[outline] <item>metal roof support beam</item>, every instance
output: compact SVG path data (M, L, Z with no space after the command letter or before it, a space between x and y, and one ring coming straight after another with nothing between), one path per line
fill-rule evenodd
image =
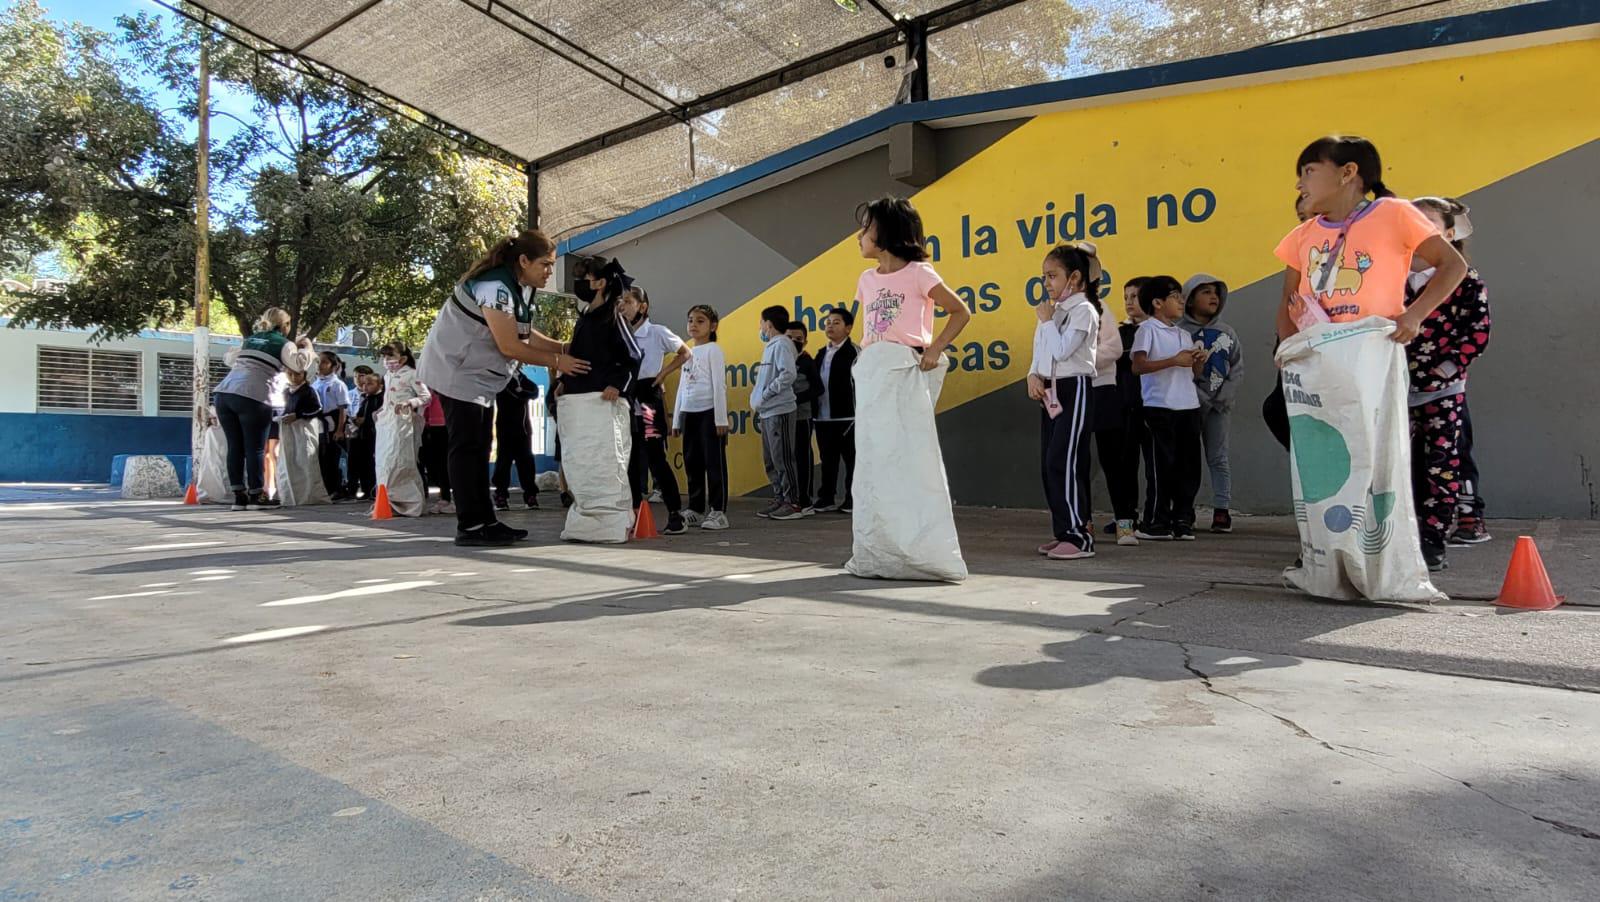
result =
M588 74L648 105L662 111L669 111L677 103L649 85L629 76L611 64L515 9L490 0L484 7L473 0L459 0L463 4L555 56L581 69ZM501 12L571 48L571 53L559 49L546 40L501 17ZM648 96L630 87L630 83L654 97ZM611 76L597 70L597 66L610 70Z
M1023 0L959 0L914 20L907 20L843 46L827 50L770 72L700 97L666 111L652 115L575 144L534 161L536 169L547 169L632 139L661 130L836 68L883 53L899 45L905 38L905 30L914 23L920 24L928 35L955 27L1017 3ZM926 50L921 68L923 96L926 100Z
M155 4L199 25L214 34L230 41L287 70L342 89L393 116L404 119L472 152L517 169L528 163L522 157L427 113L414 108L357 78L325 64L307 58L215 13L196 0L150 0ZM228 23L226 30L213 23L212 18ZM185 3L201 11L199 15L184 8ZM249 41L242 39L239 34L247 36Z

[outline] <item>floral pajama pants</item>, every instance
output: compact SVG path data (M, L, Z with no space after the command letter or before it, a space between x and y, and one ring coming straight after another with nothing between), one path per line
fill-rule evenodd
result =
M1463 485L1462 466L1462 412L1466 397L1463 393L1443 397L1410 408L1410 430L1412 449L1413 494L1421 540L1424 546L1443 547L1451 530Z

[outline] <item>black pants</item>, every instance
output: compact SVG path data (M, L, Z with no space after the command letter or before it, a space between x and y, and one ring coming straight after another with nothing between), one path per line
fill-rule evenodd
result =
M448 455L447 466L457 508L458 530L464 531L478 528L498 522L490 493L489 463L494 419L492 408L439 395L448 433Z
M675 474L668 460L666 438L671 425L666 413L662 390L657 386L642 382L634 394L632 422L632 446L628 469L633 505L636 509L648 494L648 481L652 475L669 512L676 513L682 509L682 498Z
M1135 409L1131 421L1131 434L1139 449L1139 455L1143 463L1144 485L1144 501L1142 506L1140 524L1145 525L1152 524L1155 516L1157 497L1156 489L1157 479L1156 454L1153 437L1145 415L1145 408L1141 406Z
M424 488L437 487L440 491L441 501L450 502L452 497L448 465L448 431L446 425L424 427L422 445L419 455L419 469L424 480Z
M1486 507L1479 485L1479 471L1475 461L1473 446L1473 426L1467 397L1463 395L1458 411L1461 427L1461 433L1459 447L1461 487L1458 497L1457 511L1461 518L1482 521Z
M813 421L809 419L797 419L795 433L796 484L794 490L796 497L795 504L802 509L811 507L813 502L812 494L815 463L812 446Z
M531 503L537 498L536 470L532 447L532 426L527 400L508 387L497 394L495 409L495 461L492 482L496 497L505 498L509 493L512 471L514 466L525 499Z
M375 491L376 477L376 435L363 430L349 440L348 459L348 466L351 490L370 496Z
M1273 437L1287 453L1290 449L1291 435L1286 403L1281 378L1276 383L1272 393L1267 396L1262 405L1262 417Z
M1194 500L1201 484L1201 415L1198 409L1178 411L1164 408L1144 407L1144 417L1150 433L1155 465L1155 505L1149 526L1156 529L1166 528L1178 531L1192 531L1195 519Z
M682 426L684 454L689 490L688 504L690 509L703 515L711 511L726 512L728 497L727 437L717 435L714 410L696 412L684 412Z
M1051 514L1053 537L1059 541L1069 541L1086 551L1093 551L1093 535L1087 524L1090 519L1090 466L1088 432L1092 410L1090 375L1055 379L1055 392L1062 409L1053 419L1047 411L1041 411L1041 472L1046 498Z
M325 414L320 417L321 423L318 452L319 465L325 486L330 495L336 496L344 494L345 482L342 470L342 460L344 448L334 430L337 420L335 416Z
M815 421L815 430L821 465L821 481L818 487L816 502L818 506L830 506L834 501L837 487L844 507L851 507L853 502L852 489L855 461L854 420L833 420L829 421ZM845 469L845 480L841 489L838 483L841 460Z
M217 393L215 400L219 423L226 437L228 450L226 464L231 491L258 494L263 490L263 455L272 418L272 409L267 403L230 393Z
M1092 390L1096 449L1099 456L1101 469L1105 476L1115 520L1136 520L1138 516L1138 490L1139 448L1130 440L1129 419L1127 410L1116 385L1096 387Z

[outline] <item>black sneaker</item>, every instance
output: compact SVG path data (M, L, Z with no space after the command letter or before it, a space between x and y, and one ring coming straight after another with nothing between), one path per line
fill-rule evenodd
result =
M485 531L492 535L505 535L510 537L512 541L520 541L526 539L529 534L528 530L512 527L502 522L497 522L484 527Z
M539 510L540 506L538 500L537 495L525 495L524 500L526 508L530 510Z
M1211 533L1231 533L1233 529L1232 521L1230 511L1226 509L1218 509L1214 511L1212 522L1210 529Z
M249 509L256 510L269 510L282 508L281 501L275 498L269 498L264 495L254 495L249 498L248 505Z
M508 511L510 508L509 503L509 499L507 495L496 494L493 499L494 508L499 511Z
M1449 538L1449 546L1468 546L1488 542L1491 538L1484 523L1480 520L1462 517L1458 526Z
M683 518L679 512L671 512L666 527L662 530L662 534L667 535L678 535L687 532L687 527Z
M1148 526L1137 529L1135 534L1138 539L1149 541L1171 541L1175 538L1173 532L1169 527L1155 526Z
M1114 518L1112 521L1108 522L1101 532L1108 536L1115 536L1117 533L1117 523Z
M562 491L560 494L560 501L563 509L568 509L572 507L575 500L572 494L568 491Z
M230 510L235 511L244 511L248 509L249 501L248 496L243 492L235 492L233 501Z
M458 531L454 542L457 547L505 547L514 544L515 538L507 533L498 532L489 527L482 527L474 530Z
M1422 544L1422 553L1429 572L1438 572L1448 569L1448 563L1446 559L1445 547Z
M1197 537L1192 527L1175 527L1172 531L1172 539L1176 541L1182 541L1189 542L1196 541Z

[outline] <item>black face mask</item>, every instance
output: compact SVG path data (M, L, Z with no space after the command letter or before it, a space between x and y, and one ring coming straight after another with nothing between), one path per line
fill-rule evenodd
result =
M578 299L587 305L594 301L596 292L587 280L582 280L575 285L574 292Z

